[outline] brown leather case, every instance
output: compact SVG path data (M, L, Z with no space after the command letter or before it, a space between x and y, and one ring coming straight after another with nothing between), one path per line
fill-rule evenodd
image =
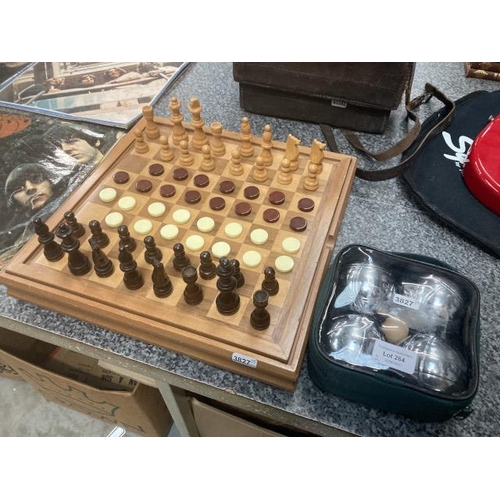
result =
M233 79L239 83L240 105L244 110L254 113L301 121L327 124L335 127L370 133L382 133L385 129L390 112L398 108L406 91L409 97L414 71L414 63L408 62L366 62L299 62L295 63L271 62L233 62Z

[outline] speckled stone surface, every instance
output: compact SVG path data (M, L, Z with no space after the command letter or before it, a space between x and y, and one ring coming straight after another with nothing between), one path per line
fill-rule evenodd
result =
M308 377L306 363L302 367L296 390L289 393L189 358L25 303L7 296L3 286L0 290L0 313L2 317L37 326L75 340L176 374L256 401L357 435L370 436L500 436L500 309L497 304L500 287L500 262L437 221L415 204L402 182L397 179L375 183L355 179L351 195L334 252L349 244L359 243L385 250L421 253L444 261L475 282L481 293L480 386L473 404L473 413L464 420L451 419L443 423L420 423L407 418L369 408L319 391ZM232 80L232 63L197 63L190 66L172 88L155 104L156 114L169 116L168 101L174 94L184 103L182 111L186 114L189 97L198 96L203 107L202 116L207 124L219 120L227 130L239 131L241 116L249 116L255 130L261 130L266 123L272 124L274 140L284 141L290 132L301 139L303 145L310 145L313 139L323 137L317 125L277 119L246 113L239 106L238 85ZM499 82L465 78L463 62L448 63L421 63L417 65L412 95L422 93L425 82L432 82L452 99L456 99L475 90L500 90ZM403 110L392 113L386 136L361 136L366 146L376 150L384 149L400 133ZM422 120L441 105L436 100L421 111ZM341 137L337 137L340 150L348 154L354 154ZM370 162L357 155L360 166L371 168Z

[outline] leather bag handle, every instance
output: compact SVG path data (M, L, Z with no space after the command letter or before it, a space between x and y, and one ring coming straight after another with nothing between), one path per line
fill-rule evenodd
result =
M422 104L427 103L433 96L445 104L446 112L441 120L426 133L410 155L406 157L404 161L393 167L382 170L365 170L358 167L356 171L356 176L362 179L370 181L384 181L399 176L408 168L412 159L418 154L427 141L445 129L451 122L455 114L455 103L449 99L439 90L430 83L426 83L424 93L410 101L406 98L407 117L415 123L408 133L394 145L384 151L376 153L371 152L364 148L356 133L346 130L342 130L343 135L354 148L377 161L385 161L404 152L414 145L421 131L421 123L413 111ZM330 150L339 152L332 129L329 125L321 124L320 126Z

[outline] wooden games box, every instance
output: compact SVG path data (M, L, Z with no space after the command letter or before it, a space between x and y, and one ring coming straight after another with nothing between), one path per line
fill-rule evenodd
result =
M220 124L206 126L198 112L190 123L179 119L178 113L168 118L145 115L122 139L87 179L45 224L56 234L67 213L72 212L86 232L79 239L79 251L87 256L91 265L89 271L77 276L69 272L67 254L53 263L44 256L44 247L35 236L29 241L0 275L10 295L38 305L204 361L211 364L287 390L294 389L304 354L309 326L319 285L330 258L348 199L356 165L354 157L323 151L324 146L316 140L313 158L311 148L300 145L300 139L289 136L286 143L272 140L268 127L265 140L253 130L248 135L248 121L242 133L220 130ZM245 284L235 290L240 300L239 309L232 315L220 314L216 305L218 277L196 280L203 293L203 301L197 305L189 305L184 299L185 281L173 264L175 243L181 243L193 267L199 268L201 251L209 251L216 267L224 255L239 262ZM268 296L269 326L262 331L250 325L254 293L261 288L267 267L273 268L279 287L278 294ZM118 224L127 228L137 245L132 254L144 283L138 290L127 289L121 268ZM89 222L97 220L110 242L102 251L113 264L114 272L108 277L99 277L92 265ZM173 290L167 297L157 297L152 286L152 266L146 261L144 239L152 236ZM269 157L268 165L254 176L258 157ZM202 218L213 222L211 229L198 224ZM228 250L222 256L218 243ZM183 128L187 142L180 141ZM253 238L257 234L268 236L262 239ZM121 184L115 181L119 171ZM293 246L284 246L285 240Z

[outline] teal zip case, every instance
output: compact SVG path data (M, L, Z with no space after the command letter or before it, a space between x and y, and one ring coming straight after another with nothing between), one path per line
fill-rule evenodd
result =
M474 283L441 261L421 255L393 253L361 245L350 245L341 249L327 270L319 292L310 332L307 354L308 372L314 384L324 391L368 406L403 415L420 421L435 422L444 421L452 417L465 417L470 411L479 385L480 292Z

